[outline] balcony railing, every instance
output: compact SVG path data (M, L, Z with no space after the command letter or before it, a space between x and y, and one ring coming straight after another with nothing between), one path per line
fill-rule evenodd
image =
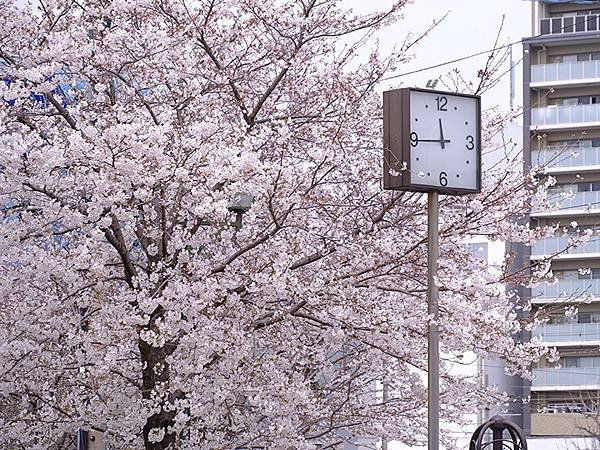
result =
M551 255L563 251L569 246L569 241L573 238L566 235L551 237L539 240L532 246L531 253L533 255ZM591 236L588 241L580 245L570 247L563 253L572 254L581 254L600 253L600 236Z
M589 15L580 15L572 17L567 17L545 18L540 20L540 34L545 35L566 34L593 31L598 31L598 15L593 14Z
M600 341L600 323L567 323L565 324L546 324L538 326L533 332L534 336L538 337L546 344L577 343L596 342Z
M600 209L600 191L589 191L587 192L574 192L568 195L563 195L551 192L548 193L548 200L551 205L549 209L545 209L538 207L533 208L533 212L551 211L555 211L559 210L563 211L584 210L588 211ZM572 189L577 190L576 185Z
M600 298L600 279L576 279L559 279L555 284L542 283L536 286L532 287L531 291L532 295L532 300L557 300L564 301L568 300L581 301L589 297Z
M532 387L545 387L568 386L576 387L581 386L595 386L600 385L600 368L544 368L542 369L533 369L533 374Z
M567 125L600 122L600 104L589 104L587 105L577 105L555 106L532 108L532 125L542 126L553 125Z
M560 148L546 148L542 150L532 151L532 164L537 165L543 165L549 168L578 168L588 166L596 166L600 165L600 147L562 147Z
M531 67L531 83L547 82L589 80L600 78L600 61L595 60L593 61L586 61L533 65Z

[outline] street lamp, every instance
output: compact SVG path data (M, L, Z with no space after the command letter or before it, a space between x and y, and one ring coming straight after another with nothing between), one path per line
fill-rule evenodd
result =
M251 207L254 199L252 195L244 192L237 192L234 196L232 201L228 207L229 211L236 213L236 219L234 223L234 227L238 230L242 228L242 217L244 213L248 211Z

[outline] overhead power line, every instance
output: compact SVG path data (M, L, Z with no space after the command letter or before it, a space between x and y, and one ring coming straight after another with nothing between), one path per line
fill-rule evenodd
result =
M506 44L489 49L444 62L414 70L400 74L382 78L382 81L398 78L417 73L433 69L440 67L469 59L474 57L479 56L516 45L522 43L526 40L534 39L546 35L544 34L540 34L527 38L523 38L519 40ZM573 26L565 26L559 29L561 31L567 28L571 28Z
M508 47L517 44L523 40L514 42L483 51L445 62L434 65L411 71L400 74L386 77L381 80L384 81L409 75L429 70L451 64L485 54Z

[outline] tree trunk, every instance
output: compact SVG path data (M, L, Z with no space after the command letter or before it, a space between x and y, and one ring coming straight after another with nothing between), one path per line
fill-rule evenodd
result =
M177 343L167 342L161 347L155 347L140 338L138 342L143 367L142 376L142 396L145 401L160 401L161 410L148 417L143 429L144 444L146 450L165 450L173 447L177 436L173 433L166 434L160 442L152 442L150 438L152 429L162 429L166 433L173 424L176 413L173 406L175 395L170 392L170 367L166 360L177 348ZM142 330L157 332L156 321L163 315L164 309L159 306L152 314L149 323ZM163 400L156 400L158 393Z

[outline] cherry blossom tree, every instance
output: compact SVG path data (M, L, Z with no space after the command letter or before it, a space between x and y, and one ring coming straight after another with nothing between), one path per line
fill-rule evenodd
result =
M423 373L426 368L426 209L420 194L382 191L382 130L380 80L409 58L410 39L388 56L359 51L375 31L400 19L405 0L398 0L389 11L357 16L335 0L129 0L43 0L25 8L12 0L0 0L0 201L3 219L0 229L0 444L1 448L67 449L77 427L101 427L109 449L336 448L352 436L385 436L409 443L424 442L426 422L426 398ZM504 357L517 374L546 351L535 343L516 342L511 336L523 327L501 283L528 282L522 271L507 266L493 272L470 256L463 239L474 234L529 243L542 233L511 220L526 212L538 178L521 174L518 153L507 147L505 164L487 169L481 195L442 198L440 277L443 351L447 354L470 350L484 356ZM458 423L465 411L497 400L497 395L479 387L475 380L443 372L443 418ZM485 118L484 143L502 130L502 121L493 115ZM384 379L390 390L384 402L377 388Z

